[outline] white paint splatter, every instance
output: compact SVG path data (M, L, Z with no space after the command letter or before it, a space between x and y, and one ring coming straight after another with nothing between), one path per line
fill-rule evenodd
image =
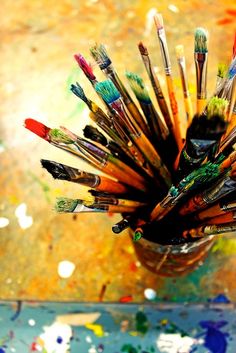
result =
M96 346L92 346L91 348L90 346L90 350L89 348L88 353L97 353L97 351L95 347Z
M35 326L36 323L34 319L29 319L28 322L29 326L33 326L31 327Z
M92 340L90 336L86 336L85 340L86 340L87 343L92 343Z
M4 228L8 226L10 222L9 223L9 219L4 217L0 217L0 228Z
M27 210L27 205L24 203L22 203L16 208L15 213L16 218L17 216L18 222L19 224L22 229L26 229L32 226L33 222L33 218L31 216L27 216L26 214Z
M161 333L157 340L156 345L157 343L157 347L161 353L189 353L192 346L196 343L195 339L188 336L184 336L182 337L180 333L171 334Z
M39 343L44 350L48 353L69 353L70 349L70 340L72 336L72 330L70 326L62 324L56 322L49 326L43 327L44 331L39 337Z
M69 261L65 260L60 262L59 261L58 268L58 273L61 278L69 278L73 273L75 269L75 264Z
M155 8L151 8L151 10L150 8L146 15L146 22L145 27L144 36L149 36L151 32L154 22L154 17L158 12L159 11Z
M179 8L175 5L174 4L170 4L168 7L169 10L175 13L179 13Z
M144 295L146 299L150 300L154 300L156 297L156 291L150 288L146 288L144 291Z

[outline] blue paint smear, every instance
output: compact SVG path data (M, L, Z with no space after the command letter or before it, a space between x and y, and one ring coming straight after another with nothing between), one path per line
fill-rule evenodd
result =
M216 303L230 303L230 301L224 294L220 294L218 295L214 298L213 299L209 299L209 302Z
M225 321L221 321L217 322L211 321L200 321L200 323L199 323L201 327L207 330L205 334L205 339L204 346L208 349L209 349L211 353L226 353L227 346L227 342L226 337L228 337L228 333L221 332L219 329L224 326L229 322Z
M4 351L1 347L0 349L0 353L6 353L5 350Z

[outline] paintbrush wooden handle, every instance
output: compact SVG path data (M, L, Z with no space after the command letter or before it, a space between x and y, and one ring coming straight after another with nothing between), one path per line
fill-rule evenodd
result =
M197 107L196 105L197 110L197 114L200 115L204 110L206 106L206 99L197 99Z
M172 78L170 75L166 75L166 79L168 91L170 102L172 112L174 121L174 132L176 140L179 150L182 149L183 145L180 127L181 123L178 111L178 107L177 102L175 96L173 82Z
M189 126L192 120L193 116L193 111L191 98L192 97L188 96L184 98L184 102L186 114L187 124Z

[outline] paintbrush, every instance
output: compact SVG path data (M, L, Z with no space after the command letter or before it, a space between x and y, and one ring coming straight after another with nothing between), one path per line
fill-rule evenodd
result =
M208 32L203 28L197 28L195 31L194 53L194 57L196 69L196 74L197 96L197 113L200 114L202 113L206 105L207 91L207 74L208 52Z
M83 185L100 191L109 192L115 194L130 194L131 190L129 187L117 181L110 179L106 177L91 173L59 163L53 161L47 160L42 159L41 162L42 166L53 176L53 178L61 180L65 180Z
M216 84L215 91L218 91L219 89L222 85L222 84L225 80L227 72L227 65L223 63L219 63L218 65L217 72Z
M205 225L195 228L189 230L185 230L180 236L189 240L192 239L201 238L207 236L219 235L224 234L231 234L236 231L236 222L231 222L231 223L212 225Z
M184 198L188 196L192 191L197 192L199 189L202 190L211 184L217 181L227 170L230 166L232 162L230 158L226 160L222 155L217 162L213 163L209 161L192 172L178 183L176 186L174 185L169 189L168 194L164 197L162 201L158 203L152 211L150 215L150 221L157 221L161 219L173 210L178 203Z
M160 156L169 169L172 170L173 166L178 150L174 137L169 133L168 129L160 117L155 108L153 104L146 88L141 77L138 75L130 72L126 72L126 76L129 82L130 86L134 93L141 107L146 118L151 132L153 136L152 141L158 152ZM168 149L168 155L166 152Z
M184 101L186 116L186 122L189 127L191 121L193 117L193 112L191 99L188 86L186 68L185 58L184 53L184 49L183 45L179 45L175 47L177 59L178 64L180 73L182 88L184 97Z
M225 212L222 214L209 219L208 220L203 223L207 225L212 225L225 224L235 222L236 224L236 212L234 211L228 211L230 212Z
M113 115L108 117L103 111L102 109L97 106L97 104L92 101L86 96L82 87L81 87L77 81L76 85L71 85L71 91L79 98L85 102L91 111L90 118L98 124L98 126L102 128L111 138L115 140L126 154L135 160L137 159L138 154L140 154L136 147L134 146L127 133L127 128L119 122L119 117L112 107L108 106L112 109L113 113L114 111ZM109 104L106 102L107 106Z
M87 200L87 201L79 199L70 199L62 197L57 199L55 206L55 210L60 213L77 213L90 212L101 213L99 212L105 213L103 212L112 213L118 213L127 212L131 213L136 211L137 207L131 207L115 205L90 205L90 201Z
M147 49L141 41L138 46L142 59L151 83L160 109L162 113L163 117L168 128L170 133L174 136L175 136L174 130L174 126L171 118L167 104L157 75L156 74L152 66L150 58Z
M194 220L199 221L205 221L213 217L217 217L218 216L223 215L227 212L229 212L236 211L236 192L232 192L226 196L223 197L220 202L217 203L210 207L199 212L194 215Z
M143 177L133 170L128 166L111 155L94 145L78 137L64 128L63 131L58 129L52 129L33 119L25 119L25 127L54 146L73 154L97 168L105 173L109 174L118 180L143 191L147 190L146 183Z
M144 134L148 134L148 130L145 122L143 118L138 109L132 100L127 90L120 79L112 64L112 62L103 44L97 45L96 43L90 50L91 54L101 69L104 73L113 83L117 89L120 93L120 94L123 99L125 105L132 116L139 125L142 130Z
M129 133L132 140L136 146L140 151L141 155L145 156L146 160L155 170L156 176L155 180L156 182L158 177L163 185L170 185L171 179L170 173L167 168L161 160L161 159L154 147L140 128L135 121L131 120L125 113L123 102L119 93L116 88L111 81L108 80L103 82L99 82L95 87L104 98L117 112L125 125L128 126ZM144 169L146 166L140 156L139 157Z
M224 99L216 97L212 97L207 106L207 111L199 116L195 115L187 131L185 144L180 155L178 169L178 179L182 178L201 165L206 158L212 159L217 151L218 146L221 138L225 132L227 127L226 120L226 113L228 102Z
M103 205L114 205L126 207L135 207L137 208L147 206L147 202L143 202L136 200L131 199L133 198L119 198L115 195L105 192L99 192L92 190L87 191L90 193L89 200L90 203L85 204L88 206L94 205L98 206Z
M91 64L89 64L81 54L75 54L74 57L79 66L92 85L93 86L98 82L95 75L94 74Z
M164 66L166 78L167 86L170 102L170 104L173 116L174 122L174 129L175 135L179 150L183 147L182 139L181 134L181 127L180 129L181 122L178 111L178 106L177 101L175 95L173 82L171 70L171 66L167 44L165 31L164 26L163 19L161 14L157 14L154 18L155 23L161 51L162 58Z
M218 201L222 198L236 190L236 179L235 181L236 166L235 162L236 158L236 152L234 152L234 155L232 155L233 164L228 166L227 163L222 172L226 174L217 182L209 188L197 194L192 197L186 202L182 206L178 212L182 216L201 210Z

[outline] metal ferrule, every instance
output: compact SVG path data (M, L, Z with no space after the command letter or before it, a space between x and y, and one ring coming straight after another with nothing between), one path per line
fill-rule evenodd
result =
M236 210L236 202L230 202L232 203L224 204L220 206L221 210L226 212L228 211L232 211Z
M197 87L197 98L200 99L205 99L206 97L207 77L207 60L208 54L206 53L195 53L194 56L196 69Z
M210 189L206 190L203 194L203 199L206 204L210 204L214 202L227 195L236 189L236 181L235 181L229 177L222 179L217 185Z
M166 39L165 32L164 28L162 28L158 30L158 34L160 45L161 53L164 64L164 67L166 75L171 75L171 66L168 49Z
M185 98L189 97L189 93L187 85L187 81L186 68L185 60L184 58L180 58L179 60L178 58L178 62L180 69L180 73L181 79L183 90L184 96Z

